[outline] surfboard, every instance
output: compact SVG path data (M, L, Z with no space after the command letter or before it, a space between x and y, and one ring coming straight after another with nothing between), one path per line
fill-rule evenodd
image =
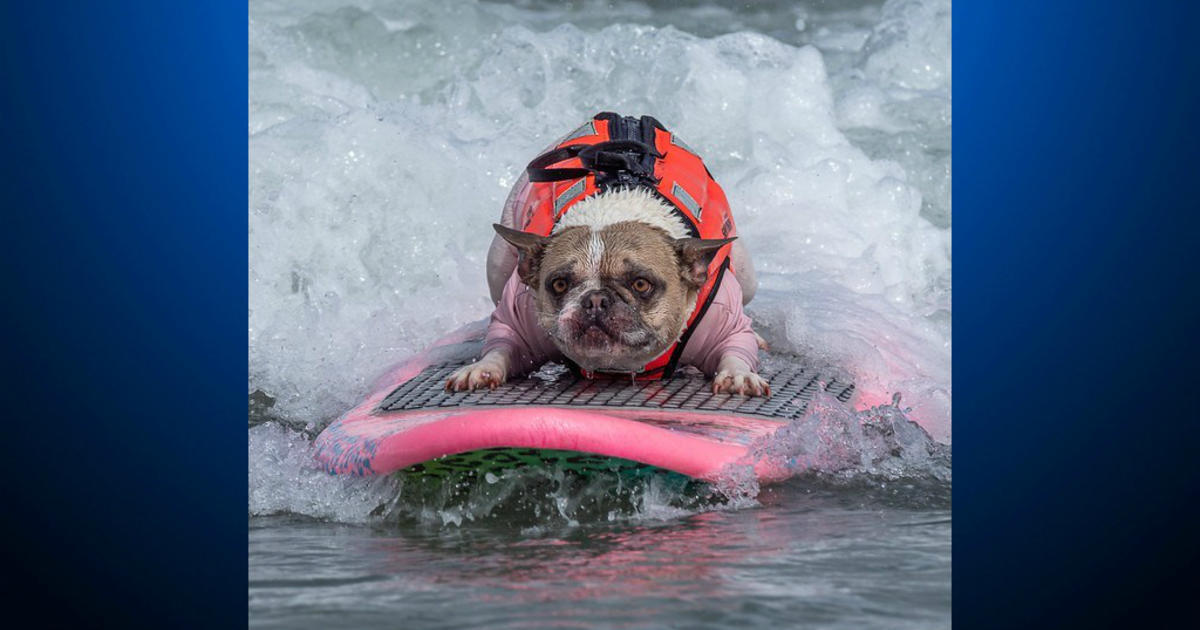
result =
M486 330L485 319L462 328L385 373L366 400L330 424L314 441L316 457L329 473L358 476L391 474L448 477L459 474L480 474L514 468L551 465L585 474L603 470L625 475L676 474L702 481L716 480L731 464L751 466L759 481L779 481L794 472L769 461L749 461L751 446L802 415L819 387L843 402L853 397L854 385L813 369L785 362L764 363L759 372L772 383L770 398L712 393L707 378L689 368L664 381L588 380L552 364L527 377L515 378L494 390L446 392L443 385L454 370L478 357Z

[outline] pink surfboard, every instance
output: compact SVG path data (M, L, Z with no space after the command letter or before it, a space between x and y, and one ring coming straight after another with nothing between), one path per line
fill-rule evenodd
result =
M670 380L633 383L622 380L586 380L554 365L528 377L515 378L497 389L462 393L445 392L443 386L452 371L478 357L487 321L479 321L454 332L420 354L394 367L381 379L367 399L327 427L315 441L317 459L331 473L361 476L394 473L436 474L557 462L580 470L634 468L673 472L704 481L715 480L728 465L751 465L760 481L778 481L793 473L779 463L749 460L751 445L802 415L818 387L844 401L852 397L854 386L795 365L763 365L760 371L771 383L772 395L766 398L711 393L707 379L692 370L681 370Z

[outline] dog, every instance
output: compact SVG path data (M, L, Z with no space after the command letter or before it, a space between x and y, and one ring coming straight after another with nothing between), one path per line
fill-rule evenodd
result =
M668 377L678 366L693 365L712 378L712 392L768 397L770 384L757 373L758 349L765 346L744 311L757 285L752 262L738 239L724 196L696 155L651 117L633 118L604 112L533 161L506 201L488 257L488 281L496 308L491 317L481 359L454 372L444 386L453 392L498 387L510 377L535 371L546 361L563 360L585 376L626 375L635 378Z

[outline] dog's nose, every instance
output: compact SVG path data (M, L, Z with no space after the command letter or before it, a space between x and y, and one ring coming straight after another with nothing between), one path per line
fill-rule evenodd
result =
M588 293L582 296L581 301L584 310L593 316L601 314L606 311L610 304L610 297L606 291L596 290Z

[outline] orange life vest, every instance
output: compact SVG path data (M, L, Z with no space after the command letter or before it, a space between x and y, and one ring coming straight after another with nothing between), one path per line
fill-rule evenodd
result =
M627 117L603 111L532 161L527 168L528 188L515 215L523 218L523 231L549 236L558 220L576 203L595 194L622 187L646 187L682 217L694 237L712 239L736 236L736 229L724 192L695 153L651 116ZM707 280L698 293L696 305L679 340L633 376L641 381L668 377L672 374L695 325L700 321L715 296L724 273L730 269L730 244L719 249L709 266ZM571 366L588 378L602 376Z

